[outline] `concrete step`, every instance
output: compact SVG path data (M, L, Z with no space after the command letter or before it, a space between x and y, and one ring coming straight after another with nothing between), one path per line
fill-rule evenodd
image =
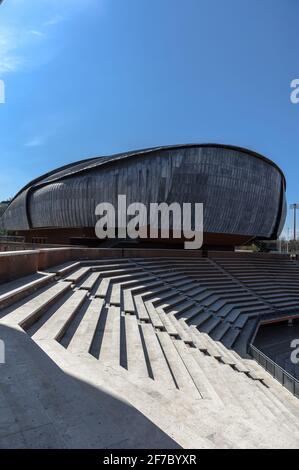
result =
M136 310L133 297L132 295L132 291L129 289L125 289L127 288L123 289L123 301L124 311L130 313L135 313Z
M193 341L191 336L189 332L189 327L186 328L186 324L185 324L184 320L180 319L179 320L171 313L167 313L167 317L174 327L181 340L185 342L187 344L192 345Z
M25 329L29 328L32 324L36 322L41 315L45 312L45 310L55 303L59 298L71 288L71 282L59 282L37 294L36 296L29 300L12 311L3 318L3 322L7 324L18 325Z
M120 326L121 318L120 311L119 307L111 306L105 309L102 309L101 314L103 318L103 322L100 321L98 324L98 328L100 335L100 342L99 359L100 363L114 367L120 366Z
M187 310L183 311L182 313L176 314L176 316L179 320L181 318L184 320L192 320L192 318L196 317L203 312L204 312L204 308L200 306L197 304L195 304L195 305Z
M204 353L206 353L210 354L209 350L209 346L205 340L204 336L199 332L195 326L190 326L190 327L186 325L186 330L187 328L188 332L192 339L193 343L197 349Z
M231 407L232 404L236 402L235 396L227 385L227 380L224 375L224 368L220 369L221 366L217 363L219 362L211 356L207 356L196 348L191 348L191 352L201 371L206 376L212 390L216 396L217 402L221 401L225 406ZM245 414L243 410L240 410L241 414Z
M165 284L163 288L162 287L160 291L158 290L155 291L155 297L159 298L159 302L156 303L165 305L165 308L168 309L180 302L184 300L185 300L185 298L179 294L177 290L170 287L166 284ZM146 298L150 300L150 296L146 296L148 297Z
M44 275L40 273L37 273L32 275L21 278L7 283L1 284L0 289L0 310L11 305L31 294L37 290L54 281L55 274L48 274Z
M150 366L154 380L158 380L160 382L164 384L167 389L172 389L176 388L174 380L170 369L169 368L159 341L152 325L150 324L142 324L140 326L143 336L146 348Z
M202 324L211 318L213 318L213 314L211 311L207 310L202 310L196 315L192 316L192 318L190 318L186 319L186 323L191 326L191 325L195 325L196 327L200 328Z
M227 348L231 349L236 341L240 333L240 330L235 328L231 327L224 335L221 339L221 341Z
M176 337L177 336L179 336L179 334L176 328L176 327L169 317L170 316L164 312L163 305L158 307L157 306L156 310L168 334L168 335Z
M124 288L128 288L130 289L133 296L139 294L148 294L149 299L152 296L156 289L159 291L160 285L164 286L164 284L160 282L162 281L155 279L157 278L147 278L149 279L145 279L141 282L132 282L132 284L124 285L123 284Z
M150 322L150 319L149 314L145 305L143 301L142 295L136 295L135 297L134 295L134 300L137 313L138 319L141 320L145 321Z
M81 259L80 261L82 265L95 266L117 266L121 265L124 266L129 265L133 265L135 264L132 259L128 258L101 258L103 259L87 260Z
M116 284L112 284L112 287L110 293L110 297L109 294L106 298L107 303L109 303L112 305L120 306L121 304L121 284L117 283Z
M157 311L156 307L154 306L152 302L156 302L156 300L158 299L154 298L150 300L152 301L146 301L145 304L151 322L154 327L159 329L163 329L165 328L163 323L158 312Z
M129 372L141 378L149 377L149 372L147 367L145 354L144 347L140 333L140 328L138 324L137 319L134 315L125 315L125 329L126 341L127 363L127 368Z
M168 308L165 310L177 316L181 316L185 311L189 311L190 309L196 305L193 300L190 300L183 298L179 301L180 302L173 305L172 305L170 309Z
M217 347L222 353L221 359L227 364L231 365L238 372L247 374L251 370L243 362L239 355L233 350L227 348L219 341L214 341L214 342Z
M101 273L103 275L108 275L110 274L111 276L115 275L124 274L128 272L133 272L138 270L138 268L133 264L128 263L124 263L120 264L121 263L114 264L92 265L90 263L86 264L86 265L91 267L92 271L96 271Z
M234 326L238 328L243 329L248 320L248 316L245 314L240 314L237 319L234 323ZM258 316L258 314L254 314L257 316Z
M110 278L103 278L101 280L97 290L96 291L94 295L96 297L98 297L105 298L106 296L107 295L111 280Z
M161 280L159 284L162 287L153 288L149 288L149 286L148 285L145 292L144 290L143 299L146 300L151 300L152 297L159 298L159 302L164 302L164 300L168 299L173 296L177 296L177 292L175 290L171 290L170 291L169 286L165 285L167 284L161 285Z
M221 351L220 352L215 343L209 336L209 335L200 331L196 328L195 327L191 327L192 336L194 343L198 349L202 351L202 352L206 352L211 356L217 359L221 359L223 355Z
M254 317L254 319L249 319L246 324L244 328L240 331L240 333L238 337L234 343L234 348L240 355L244 355L247 353L247 349L252 336L255 330L257 321Z
M164 353L169 366L172 372L177 388L187 393L190 397L198 399L200 396L198 390L193 381L173 342L167 332L156 332L157 336Z
M230 328L230 324L224 321L220 321L214 328L211 332L211 335L215 341L217 341L221 340L221 339L228 330Z
M81 289L85 289L89 291L91 291L97 282L99 278L100 274L96 272L92 273L87 277L87 279L78 287Z
M204 301L208 299L209 297L213 295L211 291L206 289L206 290L201 293L196 295L190 296L191 297L197 302L202 305Z
M217 401L221 403L221 401L211 386L205 375L202 371L195 359L192 353L193 348L188 348L184 342L180 340L172 340L178 352L198 391L200 398L214 400L215 402L215 406L217 406Z
M34 340L48 339L46 340L53 339L59 341L61 340L69 325L76 314L82 305L87 296L87 292L84 290L76 290L66 301L42 326L33 336Z
M65 276L63 278L64 281L68 281L73 283L77 283L89 273L91 268L89 267L83 267L79 269L70 274L68 274Z
M233 304L231 304L227 303L225 306L217 311L217 315L222 318L226 319L233 310L239 312L240 314L240 310L235 308Z
M118 272L113 273L110 271L102 272L94 271L98 273L102 280L103 279L108 278L113 282L126 282L130 281L134 282L139 281L139 283L142 279L146 279L150 276L145 275L143 272L135 272L130 274L125 271L121 272L117 271Z
M85 353L89 353L93 341L100 316L104 306L104 300L100 298L89 300L89 304L82 319L71 340L68 346L68 350L76 354Z
M48 268L45 270L49 273L53 273L57 275L58 276L64 276L71 272L75 270L80 267L80 262L78 261L74 262L73 261L65 263L64 263L60 265Z
M182 280L174 281L173 283L172 279L170 282L168 279L168 282L171 286L176 288L179 291L184 293L191 289L195 287L196 283L195 285L194 281L190 280L184 276L180 279Z
M196 281L192 280L193 281L188 281L185 285L181 286L179 290L185 294L189 296L192 296L202 292L202 291L206 289L201 286Z
M213 330L215 328L221 323L221 319L220 318L216 316L211 314L211 316L204 322L200 325L200 331L210 334Z

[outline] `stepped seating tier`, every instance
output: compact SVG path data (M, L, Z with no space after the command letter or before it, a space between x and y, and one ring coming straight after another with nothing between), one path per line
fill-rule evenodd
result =
M100 387L105 385L123 401L127 401L174 439L177 445L211 447L299 447L299 408L296 398L292 396L245 353L259 320L287 312L283 309L296 308L297 302L296 288L299 271L297 262L281 260L281 269L272 261L214 257L200 258L110 259L68 263L50 269L46 272L0 286L0 327L14 328L23 332L31 343L40 348L62 369ZM269 283L264 289L254 276L255 271ZM271 281L275 287L272 292L269 287Z

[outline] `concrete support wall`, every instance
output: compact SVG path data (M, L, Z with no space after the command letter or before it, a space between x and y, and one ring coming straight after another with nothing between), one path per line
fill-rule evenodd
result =
M7 282L15 279L21 277L34 273L38 270L39 256L39 251L31 251L27 250L27 251L12 252L0 253L0 283Z
M49 267L62 264L73 259L72 256L72 252L70 248L56 248L51 249L44 249L36 250L38 253L38 269L41 271Z
M106 258L161 258L170 257L193 258L200 258L204 256L212 258L231 257L275 259L288 259L290 255L285 255L261 253L255 253L210 251L204 254L199 250L152 249L138 249L104 248L100 249L96 248L47 248L49 249L32 250L28 250L16 252L10 252L0 253L0 283L2 283L40 271L43 271L50 267L63 264L70 261L90 260L94 260Z
M248 258L253 259L251 258L266 259L289 259L290 255L286 254L266 253L256 252L258 253L246 252L240 252L218 251L208 251L207 253L207 257L212 258L233 258L231 257L238 258L236 257L243 258Z

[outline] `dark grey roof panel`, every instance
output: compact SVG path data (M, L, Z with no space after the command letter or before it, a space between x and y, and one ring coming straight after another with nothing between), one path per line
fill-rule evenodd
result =
M148 204L152 202L204 202L204 231L216 234L235 234L251 237L273 238L277 236L285 217L285 181L282 172L274 163L258 154L238 147L213 144L186 145L163 147L119 154L109 157L98 157L74 163L42 176L26 186L14 199L3 216L3 225L10 230L25 230L29 228L58 228L95 227L95 207L100 202L110 202L117 205L117 194L127 194L128 203L138 201Z

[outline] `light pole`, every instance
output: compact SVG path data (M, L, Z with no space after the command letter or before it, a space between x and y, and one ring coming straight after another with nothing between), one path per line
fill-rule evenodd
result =
M290 207L291 210L294 210L294 238L293 238L296 243L296 237L297 239L296 234L296 210L299 209L299 204L297 203L293 203L295 204L291 204Z
M289 253L289 244L290 238L289 231L290 233L290 229L288 226L287 231L287 253Z

